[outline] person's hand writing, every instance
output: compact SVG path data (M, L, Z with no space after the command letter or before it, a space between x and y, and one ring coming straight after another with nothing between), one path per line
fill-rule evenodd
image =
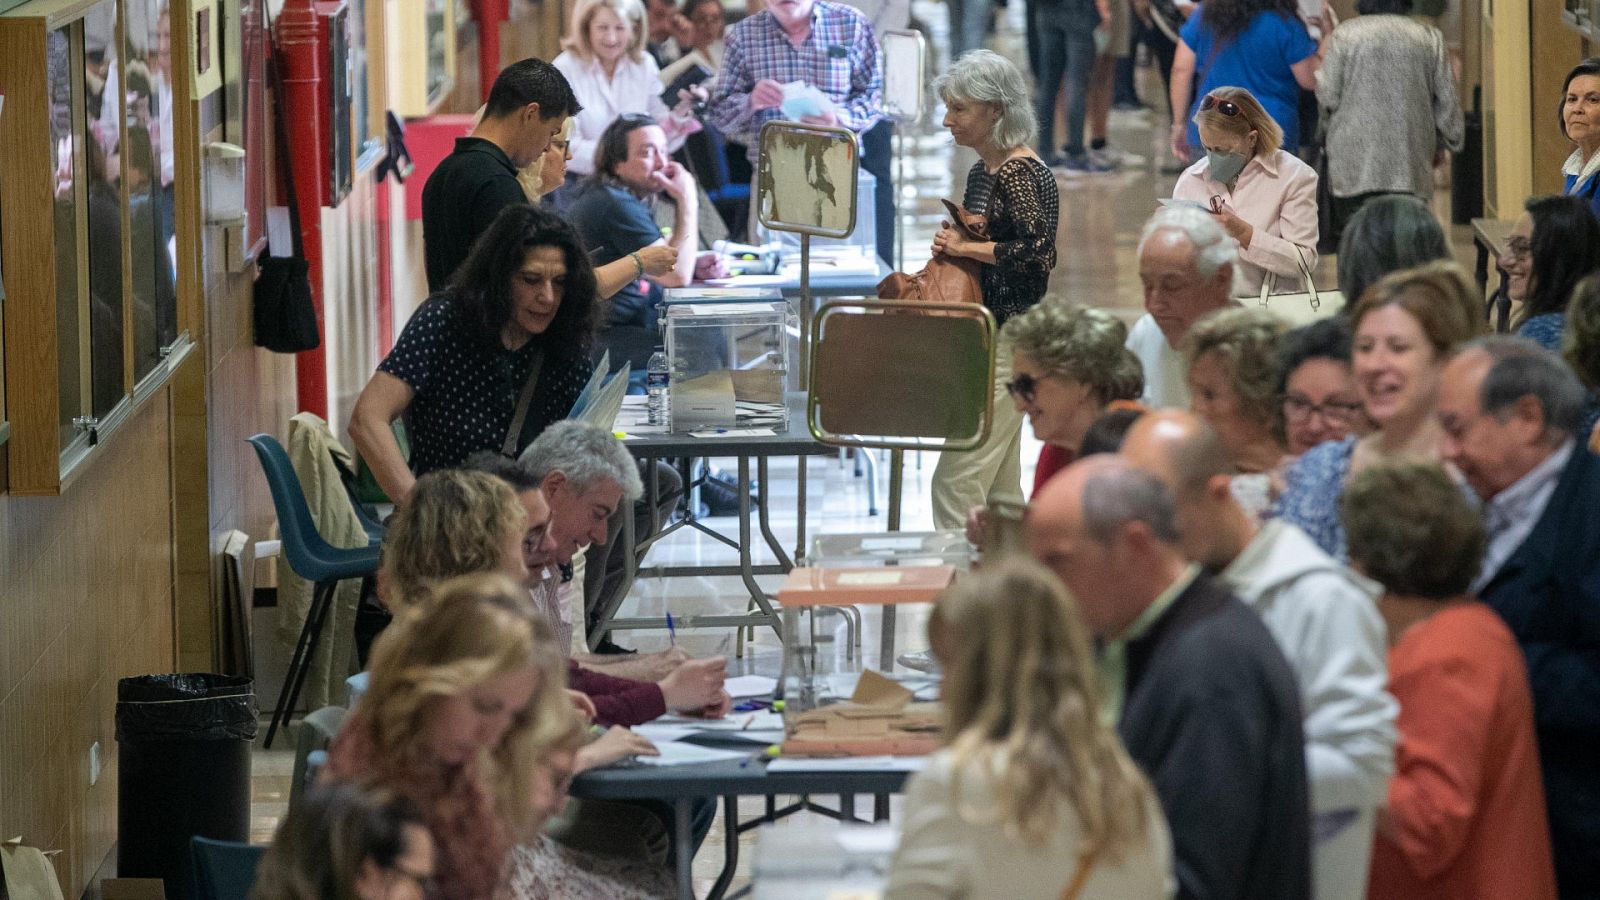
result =
M659 756L659 750L649 740L625 727L615 726L577 752L576 771L580 772L614 763L633 756Z
M677 249L669 244L658 244L645 247L637 251L645 276L658 277L672 271L676 265L677 255Z
M689 710L683 711L683 715L709 719L719 719L728 715L732 708L733 702L730 695L723 689L717 700L697 710Z
M659 683L667 708L679 711L693 711L702 709L718 701L723 694L726 661L724 657L712 657L707 659L689 661L682 664Z
M783 87L777 82L770 79L763 79L756 82L750 94L750 105L753 110L760 110L776 108L783 103Z
M1217 217L1219 223L1229 235L1235 239L1241 249L1247 249L1250 245L1253 234L1253 227L1241 218L1230 208L1224 205L1214 213Z
M592 700L587 695L572 689L567 689L566 692L575 709L584 716L586 721L593 721L598 714L597 709Z

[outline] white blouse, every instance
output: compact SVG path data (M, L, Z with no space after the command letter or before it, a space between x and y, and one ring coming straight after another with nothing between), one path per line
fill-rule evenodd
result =
M625 54L618 63L612 77L608 80L599 61L593 58L585 60L569 50L561 53L552 63L568 80L583 110L577 115L571 137L569 171L579 175L588 175L594 171L594 159L598 141L607 126L624 114L647 114L659 121L667 135L669 152L681 146L688 134L698 130L698 122L692 117L677 118L659 97L664 89L656 62L646 53L638 61Z

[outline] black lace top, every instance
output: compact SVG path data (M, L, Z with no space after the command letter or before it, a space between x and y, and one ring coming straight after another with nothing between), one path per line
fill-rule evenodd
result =
M1050 273L1057 261L1056 241L1059 198L1054 173L1037 158L1027 157L1008 160L991 176L981 161L975 164L969 175L965 205L969 211L986 213L991 241L996 241L996 264L983 266L981 278L984 303L1002 326L1009 317L1025 311L1043 298Z

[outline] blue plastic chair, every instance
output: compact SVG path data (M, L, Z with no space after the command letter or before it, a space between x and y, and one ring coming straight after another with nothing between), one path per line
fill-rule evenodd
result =
M345 549L332 547L317 530L298 478L282 445L270 435L259 434L246 439L255 450L268 482L279 523L283 552L292 570L299 576L315 585L312 602L298 640L263 746L270 749L277 729L288 725L313 659L339 582L347 579L372 577L378 569L379 544L375 539L365 548Z
M266 848L262 846L210 839L196 836L191 839L191 854L194 870L195 900L246 900L255 882L260 860Z

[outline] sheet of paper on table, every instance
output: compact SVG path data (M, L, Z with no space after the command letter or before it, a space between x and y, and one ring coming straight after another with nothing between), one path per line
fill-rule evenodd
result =
M781 757L768 763L766 771L777 773L817 772L855 772L862 771L885 772L918 772L924 767L927 757L917 756L874 756L869 757L812 758L802 757Z
M751 754L743 751L712 748L680 742L663 742L657 744L660 756L639 756L634 758L639 764L658 767L663 767L698 764L749 758Z
M726 678L724 688L731 698L738 699L756 697L772 697L777 685L777 679L769 676L753 675L744 675Z
M711 438L743 438L775 436L775 432L770 428L745 428L741 429L722 429L688 432L691 437L702 439Z
M676 726L690 728L695 731L714 731L719 732L745 730L754 731L781 730L784 726L782 714L769 710L763 710L752 713L735 714L719 719L707 719L671 714L660 717L651 724Z

